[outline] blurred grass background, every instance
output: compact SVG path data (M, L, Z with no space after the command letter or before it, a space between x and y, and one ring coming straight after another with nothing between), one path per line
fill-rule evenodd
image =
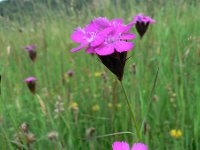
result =
M135 142L135 135L126 134L98 137L109 134L128 131L132 132L132 126L122 90L115 78L100 62L97 57L86 54L82 51L75 53L70 53L70 49L76 46L69 38L75 27L85 25L96 16L104 16L110 18L123 18L125 23L129 23L134 15L141 12L152 17L156 20L156 24L150 26L142 41L138 37L135 41L135 48L129 53L131 57L126 65L123 82L134 108L138 123L140 126L145 115L157 69L159 66L159 75L148 114L145 120L145 135L143 131L143 139L150 149L163 150L196 150L200 149L200 98L200 26L200 7L197 0L189 1L180 0L174 1L131 0L127 1L119 0L102 1L92 0L86 1L70 0L44 1L18 0L0 3L1 12L0 23L0 71L2 78L1 84L0 121L0 146L1 150L15 149L20 137L25 149L30 149L25 138L20 135L20 126L25 122L29 124L29 132L35 135L34 141L31 145L32 149L45 149L94 150L111 149L112 143L117 140L125 140L131 143ZM28 76L37 76L37 95L32 95L23 81ZM30 44L36 44L38 57L33 64L23 47ZM182 136L175 138L169 134L172 129L181 130ZM57 140L50 140L48 134L53 132ZM68 70L73 70L74 74L71 78L66 74ZM133 33L137 31L132 28Z

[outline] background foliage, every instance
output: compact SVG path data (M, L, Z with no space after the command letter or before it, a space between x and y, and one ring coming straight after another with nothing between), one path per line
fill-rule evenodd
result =
M75 27L83 26L96 16L105 16L109 18L123 18L127 24L137 13L142 12L147 15L153 16L157 23L151 26L142 40L136 38L134 50L129 53L131 57L127 63L124 78L125 87L133 105L137 116L139 126L145 115L155 75L158 67L160 68L155 91L151 97L152 101L145 121L146 129L142 139L148 144L149 149L163 150L167 149L182 150L196 150L200 149L200 105L200 78L200 43L200 7L195 0L191 1L180 0L176 1L148 0L139 1L105 0L100 1L56 0L52 1L48 0L41 1L27 0L12 0L0 3L0 72L2 76L1 86L0 117L0 149L15 149L20 132L20 125L25 122L29 124L29 132L35 135L35 142L30 146L34 149L83 149L87 150L110 149L114 140L125 140L131 143L136 142L133 134L125 134L108 136L104 135L132 130L129 114L121 88L115 78L100 62L97 57L86 54L84 52L70 53L70 49L76 46L69 38ZM23 81L28 76L37 76L37 95L32 95ZM22 47L29 44L36 44L38 56L33 64ZM179 129L183 132L181 138L175 138L169 135L172 129ZM51 131L55 131L59 134L57 140L49 140L48 135ZM66 72L70 69L74 71L73 77L66 76ZM22 138L22 142L25 149L29 149L26 139ZM88 132L95 127L94 135ZM60 111L54 111L59 107ZM136 33L135 29L131 30Z

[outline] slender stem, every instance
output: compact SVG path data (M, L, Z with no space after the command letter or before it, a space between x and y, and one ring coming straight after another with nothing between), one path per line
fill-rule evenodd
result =
M140 131L137 125L136 119L134 114L133 109L131 106L130 101L127 95L124 87L122 81L120 81L121 85L122 88L126 98L125 98L128 105L129 110L131 115L132 120L135 127L137 138L140 142L141 140L141 136Z
M108 134L96 136L95 138L103 138L116 135L128 134L135 135L133 132L128 132L124 131L126 132L119 132Z
M154 93L157 81L158 77L159 69L159 67L158 67L154 80L150 95L149 96L148 101L147 108L144 114L144 118L142 122L142 124L140 130L141 132L144 125L145 121L145 120L149 111L152 100L153 93Z

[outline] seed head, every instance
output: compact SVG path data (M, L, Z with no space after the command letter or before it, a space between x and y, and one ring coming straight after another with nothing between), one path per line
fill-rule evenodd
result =
M56 141L58 139L58 135L59 135L57 131L52 131L48 133L48 139L52 141Z

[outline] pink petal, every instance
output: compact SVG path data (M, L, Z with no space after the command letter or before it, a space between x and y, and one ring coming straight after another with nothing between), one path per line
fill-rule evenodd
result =
M90 24L88 24L85 28L86 31L89 32L96 32L98 30L98 26L93 22L95 21L91 21Z
M122 52L129 51L133 48L134 44L133 42L132 42L119 41L115 42L115 46L113 47L117 50L115 51Z
M130 150L148 150L148 148L145 144L141 143L135 143L132 147L132 149Z
M91 53L89 54L95 53L94 48L93 47L89 47L86 49L86 53Z
M129 26L131 26L131 27L135 25L137 21L135 20L131 21L128 25Z
M114 30L114 28L112 27L108 27L106 28L100 32L99 33L98 35L102 36L106 36Z
M103 30L100 32L99 33L95 39L91 44L92 47L95 47L103 43L105 39L108 35L109 34L114 30L112 27L108 27L110 28L107 28Z
M107 44L109 45L103 45L96 48L95 47L95 51L98 55L103 56L109 55L113 53L114 53L114 48L112 44Z
M95 18L94 21L96 25L100 28L104 28L103 29L110 26L110 22L107 18L99 17L100 18Z
M116 141L118 142L114 142L112 146L112 149L115 150L130 150L128 143L124 142L120 142Z
M123 24L123 19L117 18L116 19L112 19L111 22L111 23L115 25L119 24Z
M29 77L27 78L23 81L28 83L30 82L35 81L38 79L35 77Z
M125 30L125 26L121 25L117 26L116 25L115 30L117 34L119 33L121 33Z
M72 35L70 37L74 42L79 43L83 43L84 41L83 36L84 38L85 31L79 27L80 28L76 28Z
M71 52L75 52L87 46L89 44L86 43L84 43L79 46L75 48L71 49Z
M103 43L105 39L105 37L103 36L97 36L93 42L92 40L91 46L94 47L95 47Z
M152 23L152 24L156 22L155 20L148 16L146 18L146 22Z
M133 24L136 24L136 22L142 22L147 23L147 22L151 23L155 23L156 21L151 18L152 17L146 16L143 14L139 14L137 15L133 18Z
M131 25L126 25L124 28L123 32L127 33L128 32L129 32L132 27Z
M128 33L129 31L132 27L131 25L119 25L115 27L116 36L118 34L124 33Z
M137 35L130 33L125 34L121 35L120 39L123 40L131 40L137 37L135 36Z

